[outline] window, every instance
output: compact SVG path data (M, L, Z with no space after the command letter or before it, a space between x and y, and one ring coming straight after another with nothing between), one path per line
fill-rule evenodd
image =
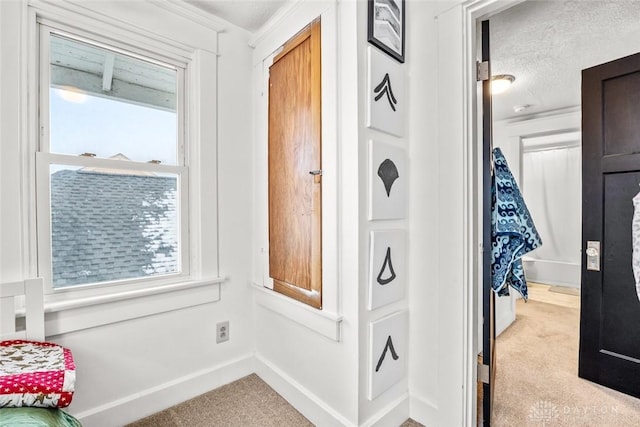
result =
M179 277L189 275L188 214L188 171L184 160L183 137L184 109L182 105L185 65L157 59L150 54L143 54L46 26L40 24L40 136L36 162L38 241L38 269L51 291Z

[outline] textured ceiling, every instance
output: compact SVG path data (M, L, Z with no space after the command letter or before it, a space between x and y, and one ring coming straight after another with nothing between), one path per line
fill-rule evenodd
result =
M640 0L527 0L490 18L491 34L492 74L512 74L516 76L516 81L508 92L494 96L493 116L497 120L517 117L523 115L550 111L580 105L581 70L596 65L635 53L640 52ZM184 0L187 2L251 32L255 32L284 5L293 0ZM520 113L514 112L513 107L519 105L531 106Z
M573 1L550 1L528 0L490 18L491 40L492 74L512 74L516 76L516 80L508 92L494 96L493 113L495 119L513 118L520 115L543 112L580 105L581 70L631 54L640 52L640 0L596 1L585 0ZM513 106L527 104L532 106L519 114L513 111Z
M184 0L189 3L253 33L259 29L274 13L288 1L286 0Z

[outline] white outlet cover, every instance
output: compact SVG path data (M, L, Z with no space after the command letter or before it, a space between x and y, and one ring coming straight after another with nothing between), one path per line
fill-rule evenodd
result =
M229 340L229 323L230 322L226 321L224 322L220 322L216 324L216 343L219 343L224 342ZM221 336L222 330L220 329L224 328L224 336Z

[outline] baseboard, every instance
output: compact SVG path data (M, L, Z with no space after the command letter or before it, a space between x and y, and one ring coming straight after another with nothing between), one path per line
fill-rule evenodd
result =
M354 426L356 425L337 412L329 405L289 376L284 372L259 355L255 355L255 373L264 381L284 398L301 413L314 424L320 426Z
M405 393L397 399L380 410L366 421L359 426L363 427L395 427L399 426L406 421L409 417L410 402L408 393Z
M579 263L571 263L527 258L523 259L525 274L528 281L546 284L580 288L581 266Z
M236 359L230 362L196 372L105 404L80 413L73 413L85 427L111 427L117 425L122 426L190 399L253 373L254 363L253 353Z
M409 407L410 409L409 413L411 418L427 427L432 427L439 426L438 414L438 410L436 405L429 401L421 398L414 395L410 397Z
M78 413L73 413L85 427L111 427L115 425L125 425L185 401L246 376L255 373L313 423L320 426L340 426L355 427L356 423L349 420L284 372L259 355L250 354L239 358L230 362L196 372L85 411ZM410 416L426 426L435 426L436 408L425 401L404 394L379 411L361 425L363 427L384 427L398 426Z

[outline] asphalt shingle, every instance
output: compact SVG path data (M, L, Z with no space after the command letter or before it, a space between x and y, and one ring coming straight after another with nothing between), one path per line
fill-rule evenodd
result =
M123 175L67 170L61 170L51 174L52 249L53 279L54 287L68 286L114 280L120 280L178 271L178 233L176 189L177 179L172 177Z

